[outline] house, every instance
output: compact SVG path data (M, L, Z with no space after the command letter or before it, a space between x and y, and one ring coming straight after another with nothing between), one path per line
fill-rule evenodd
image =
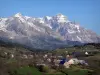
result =
M78 64L79 62L80 61L76 58L72 58L67 62L70 64Z
M63 58L63 56L56 56L59 58Z
M65 67L68 68L71 66L69 65L76 64L76 65L79 64L88 66L88 62L87 64L85 60L79 60L76 58L71 58L71 60L70 58L68 62L67 60L64 64Z
M88 66L88 62L87 64L85 60L79 60L79 62L80 64Z
M69 61L66 59L61 59L60 63L58 63L63 65L66 61L67 62Z
M29 57L25 54L23 54L22 57L23 58L27 59Z
M67 63L69 62L65 62L64 65L65 68L69 68L70 66L71 65Z
M48 55L46 53L43 57L43 58L47 58Z
M11 58L14 58L14 54L11 54Z
M88 52L85 52L85 55L88 55Z
M73 64L78 64L79 62L80 61L76 58L72 58L70 59L64 63L64 66L67 68L71 67L69 66Z
M49 58L46 60L49 62L51 62L51 59Z
M33 58L33 55L28 55L28 58L31 59Z
M7 52L4 52L5 55L7 55Z

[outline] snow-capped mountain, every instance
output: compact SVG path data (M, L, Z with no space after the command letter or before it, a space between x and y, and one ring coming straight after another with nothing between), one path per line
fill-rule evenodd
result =
M23 14L18 13L16 14L15 15L8 18L0 18L0 38L5 39L3 40L8 40L12 42L16 42L27 46L30 47L40 49L47 49L49 50L57 48L66 46L68 45L72 45L84 43L96 43L100 42L100 36L99 36L95 33L82 27L78 24L74 22L69 21L67 17L61 14L57 14L56 16L49 17L51 16L46 16L42 18L37 18L26 16L21 15Z

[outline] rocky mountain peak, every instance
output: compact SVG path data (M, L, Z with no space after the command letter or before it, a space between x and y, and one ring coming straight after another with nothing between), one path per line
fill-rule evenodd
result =
M2 30L1 34L0 32L0 37L7 38L5 39L9 40L19 43L23 45L25 45L29 47L40 49L51 49L49 50L69 45L74 45L84 43L96 43L100 42L100 36L99 36L95 33L82 27L80 27L82 26L73 22L69 21L67 17L61 14L57 14L56 16L46 16L42 18L34 18L27 16L22 16L22 14L20 13L15 14L13 17L2 19L0 19L0 30Z
M21 13L17 13L13 16L16 17L21 17L23 15Z
M60 13L59 15L58 13L55 17L55 18L58 22L63 23L68 22L68 20L66 16Z

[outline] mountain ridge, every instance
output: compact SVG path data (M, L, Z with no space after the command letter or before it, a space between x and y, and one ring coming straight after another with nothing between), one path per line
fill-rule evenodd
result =
M48 49L50 50L55 49L61 47L76 45L78 45L86 43L100 43L100 36L99 36L95 33L82 27L78 24L74 22L69 21L67 17L61 14L57 14L56 16L49 17L51 16L46 16L42 18L37 18L26 16L24 16L20 13L18 13L10 17L6 18L0 18L0 37L5 38L8 40L10 40L14 42L34 48L39 49Z

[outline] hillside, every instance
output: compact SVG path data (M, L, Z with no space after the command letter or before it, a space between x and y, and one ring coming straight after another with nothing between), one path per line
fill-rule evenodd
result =
M33 74L42 75L55 75L56 72L56 75L63 75L67 74L69 75L73 74L73 73L77 75L77 74L81 75L79 74L87 75L89 70L90 74L91 72L91 75L99 75L100 65L99 60L100 62L99 56L100 58L100 46L99 46L100 44L89 44L81 46L68 47L64 49L58 49L51 51L43 50L45 51L32 50L32 51L28 49L23 47L22 45L9 43L2 41L0 41L0 65L1 63L0 68L0 75L28 75L30 74L35 75ZM55 66L53 63L49 63L44 57L45 55L49 55L49 57L54 56L52 57L57 57L57 59L59 59L58 56L61 56L65 58L67 54L72 54L72 52L80 52L80 55L77 56L78 59L85 60L88 62L89 66L88 68L84 66L85 69L82 69L81 66L76 65L75 67L74 64L71 68L67 69ZM83 55L85 51L89 52L90 53L88 57L84 55ZM45 67L37 66L37 64L46 64L46 66ZM93 72L90 71L93 70ZM65 52L67 51L68 53ZM77 73L76 71L77 69Z

